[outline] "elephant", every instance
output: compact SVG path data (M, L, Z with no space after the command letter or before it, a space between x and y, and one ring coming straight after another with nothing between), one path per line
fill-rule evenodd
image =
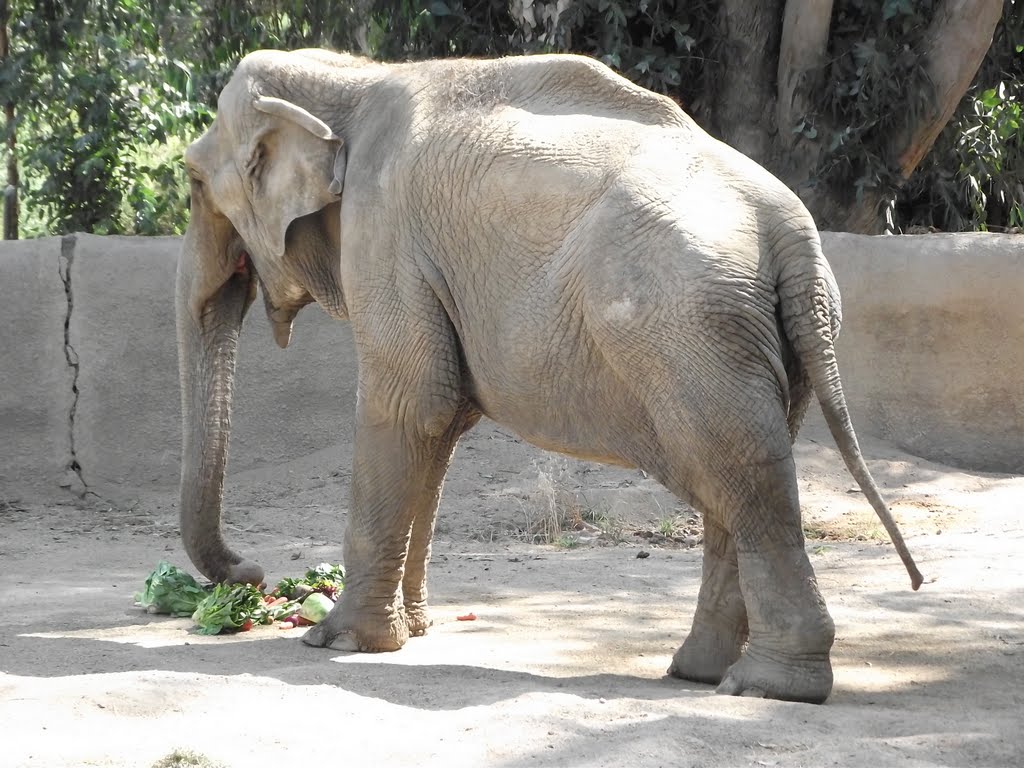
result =
M705 520L702 577L691 629L670 662L672 676L716 685L719 693L822 703L831 694L834 627L805 550L792 445L811 397L816 395L846 465L887 529L917 589L923 580L862 457L845 400L834 347L841 320L840 295L812 217L794 193L758 164L708 135L670 98L643 89L589 57L553 54L389 64L326 50L266 51L246 55L220 94L216 119L184 154L191 185L191 212L175 280L183 422L180 517L184 549L198 570L213 581L262 583L264 570L225 543L221 521L237 343L244 316L260 290L277 344L287 346L298 310L313 302L353 329L358 380L349 511L342 544L347 586L332 613L302 637L311 646L366 652L394 651L428 629L426 571L442 484L459 438L485 415L541 449L643 471L701 512Z

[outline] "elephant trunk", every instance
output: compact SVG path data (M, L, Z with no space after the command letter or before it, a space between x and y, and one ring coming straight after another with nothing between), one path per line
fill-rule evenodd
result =
M248 269L229 272L227 278L204 301L205 287L213 276L202 274L200 265L209 264L211 260L198 251L196 230L191 225L185 239L177 276L176 295L177 329L183 424L183 442L180 493L180 521L183 544L187 554L198 570L212 581L262 583L263 571L258 565L239 556L226 545L221 532L221 510L230 431L231 404L238 338L244 315L253 298L255 284Z

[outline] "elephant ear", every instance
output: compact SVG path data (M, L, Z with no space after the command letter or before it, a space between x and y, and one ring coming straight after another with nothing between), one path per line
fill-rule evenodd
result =
M276 97L258 96L254 103L256 110L280 119L279 124L261 134L250 150L246 171L252 180L255 200L261 204L258 213L267 245L275 257L284 255L287 229L294 220L318 211L340 198L344 182L346 159L344 143L324 121L294 103Z

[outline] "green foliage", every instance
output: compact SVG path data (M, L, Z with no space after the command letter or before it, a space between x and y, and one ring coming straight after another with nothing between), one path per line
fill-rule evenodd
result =
M955 231L1021 226L1024 191L1020 180L1024 174L1024 138L1020 118L1020 98L1024 93L1024 46L1024 3L1008 0L992 46L975 83L929 153L908 182L883 150L885 139L929 108L935 94L922 66L920 39L938 4L931 0L849 0L837 5L831 29L829 87L819 98L820 109L834 128L814 182L828 184L834 197L854 205L868 188L880 190L891 203L885 214L889 229L897 231L928 229Z
M719 61L729 55L722 38L721 0L356 0L341 4L325 0L170 0L160 3L137 0L10 0L11 56L0 72L0 86L18 110L17 138L24 196L22 231L28 235L77 231L149 234L180 233L187 223L188 189L181 164L184 148L210 122L217 95L242 56L255 49L319 46L358 51L389 61L449 56L487 56L544 51L573 51L595 56L645 87L668 94L698 114L713 104ZM807 183L822 185L832 198L854 207L868 189L896 202L887 211L896 229L919 224L945 229L1020 227L1024 202L1020 113L1024 1L1006 0L1003 21L976 84L916 175L905 187L884 140L927 106L932 97L918 44L939 0L835 0L823 88L798 129L807 139L822 142L821 163Z
M974 83L959 108L909 182L899 193L896 203L897 220L904 226L916 226L947 230L1004 230L1024 227L1024 117L1021 105L1024 100L1024 2L1008 0L991 48Z
M511 41L517 29L508 12L508 0L480 0L468 2L461 0L378 0L367 3L365 52L384 60L420 59L434 57L468 56L475 57L502 55L518 51Z
M128 0L35 3L16 0L11 5L11 54L1 78L18 110L17 138L26 186L23 193L29 214L27 233L85 231L97 233L180 231L186 212L181 187L181 149L209 112L191 99L191 73L186 65L168 55L164 31L187 3L178 1L160 5ZM155 155L143 149L153 144L165 148ZM169 186L171 195L163 195L163 186Z
M923 56L918 44L934 12L935 0L849 0L838 4L833 15L829 49L829 66L824 80L826 86L816 99L823 124L829 128L828 142L813 183L826 184L833 195L852 205L861 199L866 189L882 189L892 196L903 180L884 150L888 137L903 130L908 120L912 122L930 105L935 95L923 67ZM804 130L808 138L814 138L816 115L809 115Z
M1024 227L1024 119L1021 108L1024 88L1018 80L970 94L965 109L953 119L898 200L903 220L922 227L957 230L978 229L999 231Z
M705 83L705 63L716 54L717 36L715 22L719 3L715 0L641 0L637 2L622 0L575 0L570 3L550 0L528 3L519 0L512 3L510 12L518 23L518 32L514 39L523 50L545 50L581 53L594 56L644 87L662 93L669 93L687 103L698 95Z

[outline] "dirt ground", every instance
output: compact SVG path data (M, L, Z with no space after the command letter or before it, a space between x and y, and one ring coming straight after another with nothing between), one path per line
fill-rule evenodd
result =
M298 641L302 631L268 627L233 636L205 637L191 633L189 620L149 616L133 606L132 595L161 558L194 572L177 539L174 491L110 489L87 503L0 498L0 612L1 766L150 766L180 751L163 765L275 766L288 765L412 766L1011 766L1024 762L1024 478L965 473L930 464L868 439L864 449L929 583L916 592L828 438L811 432L796 446L809 551L837 627L834 692L825 706L717 696L710 687L664 677L692 616L700 575L700 523L641 473L596 467L536 452L495 427L483 424L461 445L443 497L431 573L435 626L395 654L355 655L310 648ZM344 445L291 463L231 476L226 501L229 540L265 565L271 583L323 561L339 562L348 486L349 446ZM559 518L559 530L543 529L550 518ZM477 614L474 622L455 621L468 611Z

